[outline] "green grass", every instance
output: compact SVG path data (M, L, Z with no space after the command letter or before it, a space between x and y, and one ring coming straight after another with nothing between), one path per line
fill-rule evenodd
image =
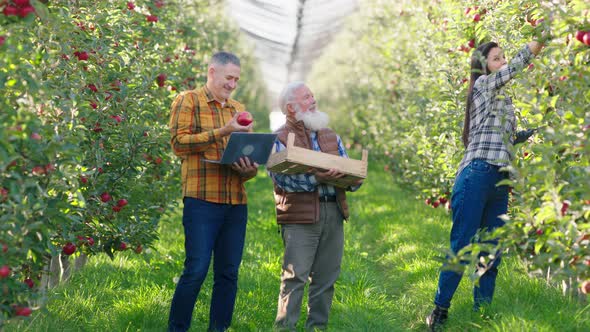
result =
M430 208L396 185L389 176L380 169L382 165L376 164L370 170L368 179L360 191L349 195L352 214L350 222L345 225L345 252L341 276L338 282L329 326L331 331L426 331L424 319L432 307L439 265L436 259L447 246L450 219L444 210ZM165 331L169 307L175 285L173 279L181 273L184 256L180 206L161 221L161 238L154 249L139 256L130 252L119 255L112 261L105 256L93 257L85 268L73 276L70 282L51 291L49 301L45 309L36 312L31 319L18 321L5 326L6 331ZM545 284L543 280L529 278L517 259L507 257L501 267L494 302L490 310L491 320L485 320L472 311L471 284L465 277L454 299L446 331L590 331L590 306L562 297L560 291ZM239 291L231 331L271 331L277 304L282 246L275 222L271 181L263 172L248 184L249 204L249 221L245 251L239 279ZM205 331L207 326L212 277L210 273L196 302L192 331ZM303 315L299 327L303 326Z

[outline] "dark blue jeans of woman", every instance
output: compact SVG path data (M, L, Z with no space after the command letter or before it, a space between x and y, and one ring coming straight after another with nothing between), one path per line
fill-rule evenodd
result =
M482 160L475 159L463 169L456 179L453 190L451 201L452 217L453 223L450 236L451 248L454 253L468 245L479 231L491 231L505 223L498 216L507 213L508 201L508 185L496 186L498 182L507 178L507 173L499 171L499 167L490 164ZM478 309L483 304L488 304L492 301L498 269L501 260L498 252L496 258L488 269L481 277L479 281L479 286L474 287L474 309ZM444 269L440 271L438 287L435 298L435 304L444 308L449 308L451 300L462 278L462 273ZM490 243L497 243L496 239Z
M214 282L210 307L209 330L216 331L222 331L230 327L236 297L238 272L242 257L247 219L247 206L213 203L193 198L186 197L184 201L183 220L186 258L184 264L184 270L177 285L172 301L169 318L169 331L185 331L189 329L196 300L209 268L212 254L213 260Z

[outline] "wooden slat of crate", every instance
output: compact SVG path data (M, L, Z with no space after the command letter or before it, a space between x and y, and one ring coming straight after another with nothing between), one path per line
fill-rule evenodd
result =
M286 149L280 152L271 154L266 166L268 170L276 173L289 174L293 174L306 173L312 168L325 171L331 168L337 169L342 173L347 175L328 183L340 187L346 187L354 183L360 179L365 179L367 175L368 155L367 151L363 149L362 160L356 160L311 150L294 146L294 134L290 133L288 136Z

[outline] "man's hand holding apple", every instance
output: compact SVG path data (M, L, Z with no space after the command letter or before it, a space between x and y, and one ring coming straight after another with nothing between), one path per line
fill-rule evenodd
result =
M227 136L234 132L251 132L252 130L253 123L251 116L249 122L244 120L244 113L250 114L247 112L240 112L235 114L233 118L228 122L227 122L225 126L220 129L222 136Z

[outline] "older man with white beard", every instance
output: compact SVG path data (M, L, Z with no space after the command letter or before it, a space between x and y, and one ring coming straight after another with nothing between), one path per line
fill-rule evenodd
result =
M344 238L343 223L349 214L345 191L355 191L361 186L362 180L349 188L338 188L325 183L345 175L336 169L322 170L312 169L307 173L288 175L269 172L274 184L274 193L276 206L277 222L280 226L284 247L281 283L275 327L280 330L295 330L299 318L305 285L309 280L308 313L305 325L306 330L326 329L334 292L334 285L339 276L343 251ZM308 87L302 82L292 82L287 85L279 97L279 104L286 117L286 124L277 130L277 140L274 147L277 152L285 149L288 133L295 133L295 145L301 147L348 158L340 137L327 127L329 120L327 114L317 110L316 100Z

